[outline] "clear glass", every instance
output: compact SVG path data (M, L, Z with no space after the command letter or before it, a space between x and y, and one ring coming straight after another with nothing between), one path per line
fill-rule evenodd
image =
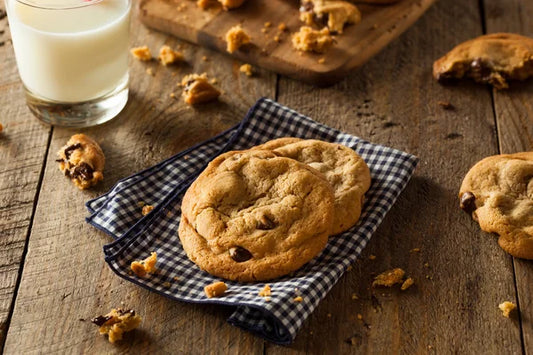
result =
M27 103L32 113L43 122L59 126L84 127L103 123L115 117L126 105L128 98L128 70L129 28L131 8L131 0L5 0L8 17L19 74L24 85Z

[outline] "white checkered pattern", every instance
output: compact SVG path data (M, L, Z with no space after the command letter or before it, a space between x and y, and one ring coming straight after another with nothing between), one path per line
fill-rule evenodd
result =
M228 321L232 324L253 332L275 343L286 344L291 342L304 321L347 269L357 258L384 217L408 182L417 164L417 158L404 152L373 144L318 123L268 99L261 99L252 108L240 124L211 139L174 156L153 167L118 182L107 194L86 203L91 214L86 221L116 239L104 247L105 258L112 270L121 277L150 290L176 300L199 303L217 303L236 307ZM265 284L242 284L234 282L227 282L229 288L225 297L208 299L202 289L218 279L202 271L188 259L181 246L177 233L179 224L181 199L186 189L211 159L224 152L230 150L245 149L272 139L285 136L319 139L343 144L355 150L367 163L371 171L372 182L359 223L341 236L331 238L325 250L317 257L293 274L270 282L273 296L269 302L257 295ZM158 253L157 273L147 278L139 278L129 274L129 265L133 260L146 258L152 250ZM150 214L142 217L139 201L156 206ZM296 304L292 298L300 294L304 301Z

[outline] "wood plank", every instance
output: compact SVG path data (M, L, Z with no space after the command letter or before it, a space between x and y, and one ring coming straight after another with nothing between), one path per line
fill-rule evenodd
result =
M7 330L7 324L25 245L31 222L32 212L48 142L50 128L43 126L34 118L26 107L24 95L17 71L7 20L5 16L5 3L0 2L0 83L0 123L4 128L0 135L0 318L0 347L4 341Z
M335 36L337 43L324 54L298 53L292 46L289 33L277 30L278 23L286 23L291 33L296 32L302 25L299 19L298 1L274 0L259 0L249 1L240 8L225 13L218 4L204 11L189 1L161 0L142 0L140 4L141 10L141 21L151 27L169 33L186 40L227 54L226 49L225 32L239 22L251 37L253 45L230 55L234 57L252 64L320 86L333 84L346 76L351 70L362 65L415 22L435 0L405 0L389 6L358 5L362 14L362 21L357 25L347 26L342 35ZM265 28L264 24L269 21L273 23L271 28ZM274 37L280 33L281 42L275 42ZM324 63L317 63L320 58L324 58Z
M495 112L497 121L500 153L510 153L533 150L533 79L523 83L512 83L510 90L501 91L493 90ZM487 33L500 32L511 32L533 37L533 21L529 15L533 12L533 3L529 1L511 0L504 3L492 0L485 0L485 18ZM530 353L533 348L533 325L530 320L533 316L533 305L531 301L533 292L533 271L531 261L514 259L514 264L519 306L525 353Z
M282 79L279 85L279 101L330 125L370 140L414 153L420 157L420 163L415 176L369 244L362 258L323 301L308 321L290 349L267 344L266 352L271 354L304 352L329 353L462 353L521 353L520 330L502 316L497 306L502 299L515 300L512 261L498 246L495 239L481 232L477 224L459 210L456 195L463 177L473 163L498 151L490 93L486 87L468 83L452 86L440 86L431 76L432 62L458 43L483 32L477 2L457 0L436 3L418 23L367 64L344 81L331 88L316 90L295 81ZM401 267L415 279L416 284L406 291L383 289L373 290L369 287L375 274L394 267ZM456 110L444 110L437 101L450 101ZM355 346L344 340L354 338ZM420 253L409 251L414 248L421 248ZM351 294L356 294L359 299L354 301ZM372 254L376 256L375 261L368 258Z
M107 157L104 183L89 192L78 191L59 171L55 161L57 151L75 131L56 128L53 135L40 197L19 292L5 347L6 353L132 353L207 353L213 351L232 353L257 354L263 352L263 340L225 323L230 310L221 307L196 305L174 302L124 281L111 272L103 259L102 246L110 242L111 238L85 224L85 201L108 190L117 180L162 160L237 123L256 99L262 96L275 96L276 76L259 69L257 77L249 78L238 71L240 63L215 53L182 43L173 38L145 29L133 15L131 45L135 46L147 44L155 53L163 43L175 47L181 44L187 63L167 68L154 61L147 63L131 60L131 94L129 103L119 117L103 126L80 130L99 141ZM141 328L129 335L123 343L112 346L88 320L117 306L132 307L144 318ZM179 96L181 91L176 86L184 73L205 72L217 78L224 93L219 102L193 108L188 107ZM148 67L154 71L154 77L145 73ZM169 97L173 91L178 98Z

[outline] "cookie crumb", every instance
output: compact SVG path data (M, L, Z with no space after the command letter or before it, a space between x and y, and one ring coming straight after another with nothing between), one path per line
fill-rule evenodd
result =
M243 4L245 0L218 0L218 2L222 4L224 10L227 11L231 9L234 9L239 7Z
M146 275L154 272L155 270L155 265L157 261L157 254L156 252L152 252L150 256L145 259L140 261L136 260L131 263L130 267L131 269L137 276L142 277L146 276Z
M224 294L227 289L227 285L224 282L220 281L208 285L204 287L204 291L207 297L210 298L216 297L220 297Z
M316 61L320 64L324 64L325 62L325 58L321 58Z
M145 205L144 207L143 205L142 211L142 215L145 216L149 214L154 208L154 206L152 205Z
M293 298L293 301L299 303L300 303L304 300L303 299L301 296L297 296Z
M0 134L3 130L3 126L0 122Z
M160 49L158 58L163 65L166 66L170 64L174 64L174 63L183 61L184 58L182 53L173 50L170 46L166 45L165 45L160 48Z
M352 265L350 265L347 267L347 271L351 271L353 269Z
M92 319L91 322L98 326L99 326L99 334L108 334L108 339L111 344L122 339L123 333L128 332L138 327L143 319L140 316L136 314L134 310L124 310L120 308L112 309L108 314L99 316Z
M264 27L268 28L272 26L272 23L270 22L265 22L264 25Z
M266 284L262 290L257 294L262 297L266 297L271 296L271 289L270 285Z
M321 30L315 30L308 26L302 26L299 31L292 35L292 43L294 48L299 51L303 51L319 53L324 53L332 46L334 42L333 38L330 33L329 29L325 27Z
M183 96L185 102L190 105L209 102L215 100L220 96L221 92L210 84L207 77L206 73L200 74L202 75L194 74L186 75L182 80L181 85L184 87L182 96Z
M414 248L409 251L412 253L418 253L422 250L419 248Z
M438 101L438 105L444 109L447 110L453 110L454 108L454 107L450 102L446 101Z
M170 288L171 287L171 283L167 281L168 282L164 282L163 285L165 288Z
M429 264L427 261L425 264L424 262L424 267L427 268L429 268Z
M358 300L359 298L357 294L355 293L354 292L351 296L351 299L354 300Z
M151 52L147 46L143 46L139 47L135 47L130 50L131 54L137 59L141 61L150 61L152 58Z
M209 59L208 57L204 55L202 58L202 61L206 62L210 60Z
M172 98L175 98L175 93L173 92L168 95Z
M515 304L511 302L507 301L502 302L504 303L499 304L498 308L502 311L502 315L505 317L510 318L511 313L517 308Z
M329 318L333 317L332 316L331 313L328 313L327 316Z
M372 284L372 287L381 286L387 287L391 287L396 284L402 283L404 275L405 275L405 271L400 268L396 268L391 270L386 271L376 276Z
M225 38L227 43L227 52L232 53L236 51L243 46L251 42L251 38L243 29L241 25L236 25L229 29L226 34Z
M406 290L414 284L414 279L410 277L406 279L401 286L400 290L404 291Z
M151 68L147 68L146 70L146 74L151 75L149 76L153 76L155 75L153 69Z
M253 74L253 67L249 64L242 64L239 69L242 73L246 74L246 76L251 77Z
M288 29L286 24L282 22L282 24L281 22L278 26L278 30L282 31L286 31Z
M363 320L363 316L359 313L357 315L357 319L362 320Z
M198 7L202 9L202 10L206 10L211 4L211 1L209 0L199 0L196 2L197 6Z
M375 260L376 258L376 256L372 254L369 256L369 260Z

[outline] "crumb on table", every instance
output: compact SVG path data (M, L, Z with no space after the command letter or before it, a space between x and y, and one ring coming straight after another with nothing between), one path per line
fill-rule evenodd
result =
M174 51L170 46L166 45L165 45L160 48L160 49L158 58L162 64L166 66L170 64L174 64L174 63L183 61L184 59L183 54L177 51Z
M237 8L241 6L245 1L246 0L218 0L222 5L224 10L228 10Z
M246 76L251 77L253 74L253 67L249 64L242 64L239 69L242 73L246 74Z
M196 2L198 7L204 10L208 8L212 3L212 1L210 0L199 0Z
M504 303L499 304L499 308L502 312L502 315L505 317L510 318L511 313L517 308L515 304L511 302L507 301L502 302Z
M200 75L196 74L190 74L185 76L182 80L181 85L184 87L182 95L186 103L190 105L209 102L215 100L220 96L221 92L209 83L208 78L206 72Z
M137 328L143 319L132 310L124 310L120 308L116 309L112 309L108 314L99 316L92 319L91 321L99 327L99 334L107 334L109 342L114 343L122 339L124 333Z
M136 47L131 49L131 53L134 57L135 58L141 61L150 61L152 58L151 52L147 46L142 46L140 47Z
M204 287L204 291L207 297L210 298L223 296L227 289L227 285L223 282L219 281L208 285Z
M405 271L400 268L396 268L391 270L388 270L376 276L374 282L373 280L372 286L374 287L378 286L391 287L396 284L402 283L405 273Z
M146 275L154 272L155 270L155 265L157 261L157 254L156 252L152 252L150 256L143 260L139 261L137 260L132 262L130 266L131 269L137 276L142 277L146 276Z
M0 122L0 132L4 131L3 130L3 126Z
M232 53L236 51L244 45L250 43L251 38L243 29L241 25L237 25L230 28L227 32L225 37L227 44L227 52Z
M303 299L301 296L297 296L293 298L293 301L299 303L300 303L304 300Z
M410 277L403 282L400 289L403 291L407 290L410 287L414 284L414 279Z

